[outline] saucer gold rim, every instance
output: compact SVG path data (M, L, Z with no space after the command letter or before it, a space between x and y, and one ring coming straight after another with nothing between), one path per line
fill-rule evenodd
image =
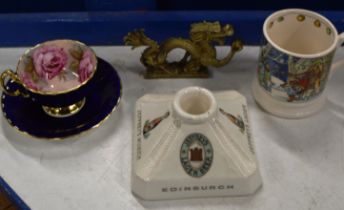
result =
M120 94L115 106L112 108L111 112L95 125L88 129L76 134L68 135L64 137L58 137L50 138L33 135L27 132L22 130L12 123L13 122L9 119L4 111L4 106L5 106L3 101L6 96L6 94L2 93L1 98L1 106L2 114L3 116L11 127L17 132L24 136L29 137L36 140L38 139L40 140L59 141L65 140L70 138L73 137L81 136L89 132L90 132L96 128L100 127L111 115L111 114L115 112L120 105L121 100L123 92L122 83L121 79L118 75L120 86Z

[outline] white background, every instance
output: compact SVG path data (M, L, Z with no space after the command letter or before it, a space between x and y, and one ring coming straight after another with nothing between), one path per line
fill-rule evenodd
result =
M144 69L139 60L141 50L131 51L129 47L94 47L98 56L110 62L118 71L123 83L123 96L120 107L102 126L80 137L61 141L49 141L33 139L21 135L8 125L4 118L0 121L0 174L33 210L58 210L71 209L75 210L102 209L222 209L289 210L340 210L344 208L344 67L338 70L329 81L325 94L329 97L326 105L320 112L306 119L293 120L277 118L261 110L254 101L251 94L250 86L256 72L259 47L245 47L243 51L236 55L231 63L219 69L210 69L214 76L209 79L178 79L144 80L140 74ZM134 104L138 98L147 93L173 93L181 88L196 85L213 90L236 90L247 97L252 130L264 186L253 195L245 197L210 198L170 201L143 201L136 198L131 194L130 184L131 162L131 139ZM0 69L15 68L17 61L26 48L1 48L0 53ZM344 59L344 49L340 49L335 57ZM220 48L220 55L224 56L230 49Z

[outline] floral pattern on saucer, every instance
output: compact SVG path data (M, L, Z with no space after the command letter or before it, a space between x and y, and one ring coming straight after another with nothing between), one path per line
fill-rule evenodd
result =
M97 60L95 53L87 46L75 41L69 40L56 40L52 41L46 42L35 47L30 50L23 56L19 62L17 71L20 78L26 87L35 91L52 92L57 92L64 91L78 87L91 77L96 68Z

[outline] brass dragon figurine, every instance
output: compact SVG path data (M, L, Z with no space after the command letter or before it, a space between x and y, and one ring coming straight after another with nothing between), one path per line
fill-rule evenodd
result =
M143 52L140 60L147 69L144 75L145 79L162 78L192 78L194 77L203 78L210 77L206 66L220 67L230 62L235 53L239 51L244 47L240 40L233 41L231 45L231 51L222 59L217 59L217 55L215 47L211 44L217 43L220 45L224 45L226 37L233 35L234 31L231 25L227 24L222 27L219 22L202 22L192 24L189 34L191 39L175 38L169 38L160 45L155 41L146 36L143 29L131 31L124 38L125 45L131 45L132 49L143 46L148 46ZM185 49L185 54L181 60L177 62L167 62L167 56L172 50L178 48Z

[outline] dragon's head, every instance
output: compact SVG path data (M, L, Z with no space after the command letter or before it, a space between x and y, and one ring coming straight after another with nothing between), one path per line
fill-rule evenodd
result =
M224 38L227 36L231 36L234 32L234 31L231 25L227 24L221 27L221 25L218 21L214 22L209 22L203 21L205 22L196 23L192 24L191 27L190 34L191 38L195 41L208 41L213 40L222 43Z
M221 25L218 21L214 22L209 22L203 21L205 22L195 23L193 25L192 23L190 32L192 33L203 32L212 33L216 33L228 35L232 35L234 31L231 25L227 24L221 27Z
M233 35L234 31L232 26L228 24L227 24L223 26L222 29L222 33L227 36L229 36Z
M205 22L195 23L193 25L192 23L190 32L192 33L205 32L211 33L212 32L219 33L221 30L221 26L219 22L218 21L214 22L209 22L203 21Z

